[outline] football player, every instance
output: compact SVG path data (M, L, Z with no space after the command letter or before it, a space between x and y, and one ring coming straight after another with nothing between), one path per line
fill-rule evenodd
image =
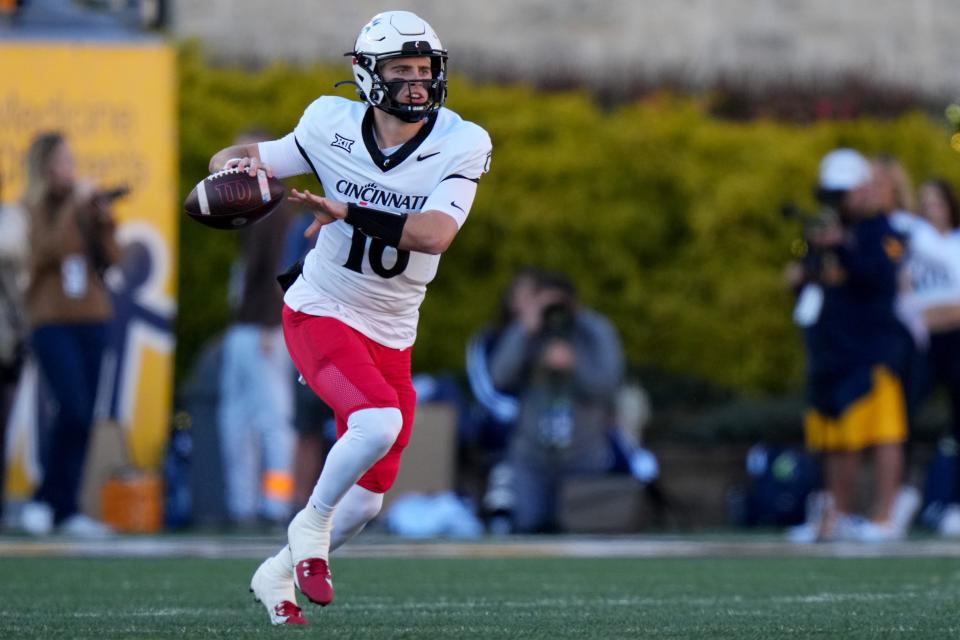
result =
M306 233L319 233L316 247L308 254L284 296L283 329L290 355L306 383L336 412L338 440L331 449L308 504L293 519L288 528L288 545L258 567L250 588L267 609L274 624L306 623L296 603L294 585L311 601L324 606L334 598L328 554L360 531L380 510L384 494L395 482L403 449L410 438L416 398L411 382L411 348L415 340L419 308L442 254L448 248L469 214L480 178L489 168L491 145L488 133L444 107L447 88L447 53L431 26L412 12L392 11L376 15L361 31L351 52L353 79L362 102L324 95L308 106L295 130L279 140L221 150L210 159L210 171L238 165L254 173L261 167L279 177L313 173L323 188L324 196L292 190L291 200L311 208L316 219Z

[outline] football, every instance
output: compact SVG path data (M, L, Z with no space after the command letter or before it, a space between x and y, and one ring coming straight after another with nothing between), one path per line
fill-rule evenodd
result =
M214 173L198 183L188 195L184 203L185 213L193 219L207 226L218 229L239 229L250 225L262 219L274 211L282 202L285 196L285 187L279 179L268 177L263 170L258 171L255 177L250 176L246 169L232 168Z

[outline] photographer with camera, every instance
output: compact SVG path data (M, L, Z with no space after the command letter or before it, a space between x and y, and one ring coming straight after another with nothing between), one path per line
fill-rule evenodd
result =
M794 285L801 289L794 320L803 327L808 363L808 398L810 406L804 421L807 447L823 453L826 491L825 509L808 530L808 540L794 534L794 541L841 539L881 541L899 538L904 534L894 515L894 502L903 474L903 445L907 432L903 393L897 372L899 327L895 312L899 273L905 250L903 239L891 226L867 159L852 149L838 149L826 154L821 163L817 198L825 209L818 225L808 225L804 236L809 248L803 262L793 267ZM862 451L873 448L875 455L872 511L868 520L853 516L854 488Z
M610 466L608 435L612 407L623 376L623 352L617 332L610 322L598 313L578 304L574 285L564 274L543 272L529 295L517 300L517 318L505 328L490 357L490 370L493 383L498 389L515 394L519 400L519 413L515 429L508 446L508 461L513 475L514 501L513 514L515 530L522 533L559 531L558 504L564 479L572 474L605 472Z
M113 313L109 293L102 279L104 271L118 259L120 251L115 236L115 224L109 205L125 191L98 191L75 177L73 152L61 133L46 133L35 137L27 156L27 183L24 200L30 227L29 284L26 295L26 312L31 331L30 348L58 406L42 459L43 479L32 501L24 506L21 523L30 534L48 534L56 527L59 532L82 537L99 537L109 534L109 527L78 512L78 496L93 420L102 357L108 343L108 326Z

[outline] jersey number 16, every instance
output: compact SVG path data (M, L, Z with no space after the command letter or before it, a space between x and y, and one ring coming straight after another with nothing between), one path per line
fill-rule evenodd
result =
M407 267L409 260L409 251L396 249L396 261L392 267L386 267L383 262L384 253L387 247L386 243L381 239L373 238L369 244L368 258L371 267L375 273L383 278L392 278L402 273ZM358 229L354 228L352 238L351 248L346 262L343 266L357 273L363 273L362 265L364 252L367 246L368 237Z

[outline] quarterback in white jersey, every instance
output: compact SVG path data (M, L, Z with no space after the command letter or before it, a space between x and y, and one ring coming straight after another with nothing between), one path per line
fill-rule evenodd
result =
M290 199L312 209L316 220L306 233L319 233L317 245L306 257L301 273L291 274L283 312L283 328L288 350L304 381L335 411L338 440L330 450L308 504L294 518L288 528L288 546L259 565L250 586L256 598L264 604L274 624L306 624L294 587L311 601L324 606L334 599L328 553L348 540L379 512L384 495L396 478L403 449L409 440L416 399L410 376L410 346L415 342L418 311L428 284L436 274L440 254L448 248L469 214L481 175L489 169L491 145L487 132L445 108L447 54L431 26L407 11L391 11L376 15L361 31L351 52L353 81L363 102L323 96L308 106L295 130L277 141L221 150L210 159L211 172L227 166L247 167L252 174L262 167L278 177L314 173L325 196L293 190Z
M314 172L328 199L341 203L355 203L398 214L417 215L424 211L441 212L461 227L470 209L480 177L488 168L491 146L486 131L444 108L428 119L413 138L393 149L382 150L378 145L373 110L365 104L336 97L321 97L308 107L294 131L281 140L259 144L260 159L279 177ZM342 219L321 228L316 248L307 256L301 276L286 294L285 303L292 308L309 314L336 317L383 345L404 349L414 344L419 308L429 283L436 274L440 256L432 251L412 251L387 245L382 239L370 238Z

